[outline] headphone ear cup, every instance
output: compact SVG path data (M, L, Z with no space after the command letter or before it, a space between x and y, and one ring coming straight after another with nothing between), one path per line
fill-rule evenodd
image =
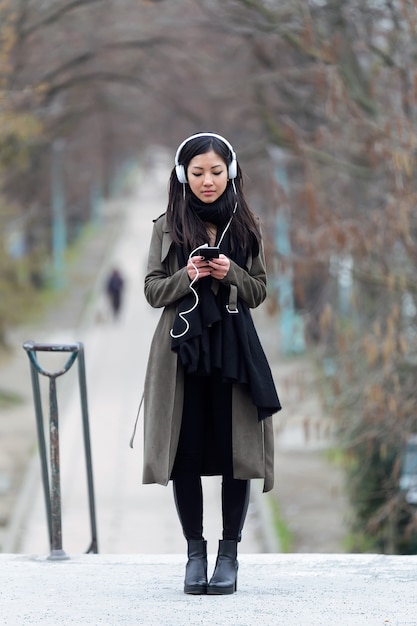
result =
M235 158L233 158L233 159L229 165L228 168L228 174L230 179L233 179L237 177L237 162Z
M176 172L176 174L177 178L180 183L185 183L189 182L187 180L185 169L183 165L179 164L175 166Z

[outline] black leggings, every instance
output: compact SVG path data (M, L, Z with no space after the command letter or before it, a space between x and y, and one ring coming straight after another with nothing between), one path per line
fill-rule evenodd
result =
M173 486L175 502L185 538L189 540L196 540L203 539L203 498L201 477L194 474L184 474L173 479ZM230 476L223 476L221 497L222 501L223 539L240 542L249 502L250 488L250 481L234 479Z
M222 499L223 539L240 541L249 501L250 485L249 480L233 479L232 440L232 385L221 381L220 373L207 377L185 376L184 391L184 404L179 442L172 475L175 501L185 539L203 539L203 499L201 475L222 475Z

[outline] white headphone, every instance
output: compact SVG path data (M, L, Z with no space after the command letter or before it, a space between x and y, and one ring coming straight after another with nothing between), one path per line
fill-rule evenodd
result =
M198 133L189 137L182 142L178 148L175 157L175 167L177 178L180 183L188 183L185 169L183 165L179 163L180 154L185 144L195 138L202 137L213 137L218 139L224 143L229 149L231 153L231 162L228 166L228 173L229 179L234 179L237 175L237 163L235 151L229 142L223 137L217 134L211 133Z

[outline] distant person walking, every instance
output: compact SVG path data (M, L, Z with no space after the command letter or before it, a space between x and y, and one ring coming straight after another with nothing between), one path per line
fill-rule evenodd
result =
M232 594L237 588L237 546L240 541L249 501L250 478L263 478L265 493L273 487L273 440L272 415L281 408L271 373L252 320L250 309L261 304L266 296L266 271L259 221L247 204L242 189L242 174L232 147L226 139L213 133L198 133L185 140L178 148L171 176L167 212L154 221L145 280L145 296L152 307L164 308L152 341L145 383L144 404L144 483L166 484L172 479L176 507L188 548L184 592L191 594ZM203 497L201 476L222 475L222 505L223 531L213 576L207 580L207 548L203 533Z
M124 286L124 281L118 269L114 268L111 272L106 284L106 290L113 313L116 318L119 315L122 303L122 297Z

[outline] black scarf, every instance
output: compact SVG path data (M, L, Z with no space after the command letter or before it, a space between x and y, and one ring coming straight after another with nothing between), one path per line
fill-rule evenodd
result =
M198 281L194 286L199 296L199 305L185 317L191 326L182 337L173 338L171 347L177 354L187 374L208 376L216 369L221 371L223 380L248 385L252 399L258 410L258 421L262 420L280 410L281 408L269 365L259 340L248 306L238 298L238 314L228 313L226 306L229 300L229 288L219 282L217 295L212 288L213 279L206 277ZM180 300L173 328L174 336L180 335L185 329L185 324L178 314L191 308L195 301L194 295L190 292ZM245 266L245 256L241 250L230 256L230 239L227 233L221 244L221 251L241 266ZM180 267L185 267L189 256L182 247L177 246L176 250ZM211 205L201 203L205 212ZM205 213L204 219L215 223L212 217L208 218Z
M204 222L209 222L219 226L225 225L232 215L232 208L230 204L227 200L226 193L223 193L218 199L211 203L206 203L200 200L195 194L191 192L189 203L189 205L195 214Z

